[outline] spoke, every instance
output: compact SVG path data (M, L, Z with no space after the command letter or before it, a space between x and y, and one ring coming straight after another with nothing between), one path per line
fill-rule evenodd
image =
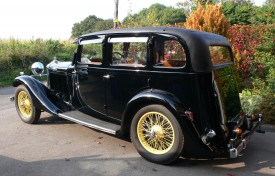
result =
M156 124L159 125L160 125L160 121L161 115L157 114L156 117Z
M150 123L150 127L152 127L154 125L153 116L149 115L148 120L149 118Z

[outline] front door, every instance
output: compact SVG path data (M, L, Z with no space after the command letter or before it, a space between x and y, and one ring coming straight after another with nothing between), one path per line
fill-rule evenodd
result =
M76 66L76 70L78 78L78 83L77 87L79 91L81 101L84 102L86 109L88 109L93 113L99 113L104 115L106 114L105 93L105 84L104 75L106 75L106 69L104 66L104 59L103 48L104 36L92 36L92 38L86 39L80 41L79 50L78 49L79 57L78 62Z

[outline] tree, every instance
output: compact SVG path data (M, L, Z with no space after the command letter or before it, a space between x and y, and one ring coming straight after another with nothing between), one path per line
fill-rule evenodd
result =
M178 22L182 22L186 20L186 17L183 10L179 8L169 7L157 3L152 5L148 8L142 9L139 13L135 14L129 14L123 21L122 26L125 27L132 27L151 26L159 26L169 24L173 24Z
M230 25L230 24L226 19L223 13L222 12L221 7L220 5L216 5L206 4L206 5L205 9L200 3L197 10L192 14L188 17L186 22L184 25L186 28L203 31L210 32L222 35L226 37L228 37L228 32Z
M112 19L104 20L93 15L91 16L89 16L82 21L78 23L75 23L72 28L72 37L78 37L84 34L85 34L97 31L109 29L113 27L113 21Z
M261 7L255 7L255 16L254 14L251 18L251 23L254 24L271 24L275 23L275 5L265 5Z
M184 12L186 16L189 16L192 12L198 8L198 4L202 4L204 6L207 4L214 4L219 3L222 1L220 0L184 0L184 2L179 2L175 5L179 6L177 7L183 9Z
M236 0L232 1L228 1L223 3L222 6L222 10L227 19L230 23L231 24L252 24L251 18L255 15L255 7L250 1L240 0Z
M275 0L266 0L266 5L273 6L275 6Z
M261 7L256 6L251 3L250 1L244 0L232 0L234 1L229 1L223 2L222 10L226 17L228 21L232 24L270 24L275 23L275 6L271 4L273 3L272 1L266 2L266 4Z

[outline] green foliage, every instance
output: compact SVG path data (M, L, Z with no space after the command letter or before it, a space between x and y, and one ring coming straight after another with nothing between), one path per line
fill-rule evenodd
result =
M71 44L69 41L47 40L43 40L41 39L25 41L21 40L9 39L11 40L0 40L0 86L10 85L15 76L18 76L20 71L24 71L26 73L30 73L30 68L31 64L38 61L43 63L45 65L47 64L55 57L60 60L71 60L75 51L76 46Z
M251 19L255 14L255 12L253 4L249 3L244 3L238 4L237 2L231 1L226 1L228 2L224 2L222 6L222 10L230 24L252 24L252 19Z
M240 81L242 89L243 89L241 98L243 109L248 113L253 113L255 114L260 113L264 113L264 122L268 123L275 122L275 53L274 41L275 39L275 24L270 25L248 26L247 25L237 26L232 26L230 32L232 37L231 41L237 64L239 70L240 76L242 80Z
M253 15L254 14L251 18L251 23L254 24L271 24L275 23L275 5L265 5L261 7L254 7L254 11Z
M275 0L266 0L265 4L271 6L275 6Z
M253 114L256 108L257 109L260 105L260 103L263 99L262 95L253 95L252 92L246 89L247 90L243 90L241 94L241 98L242 102L241 100L242 107L245 113L246 112L248 114Z
M168 24L174 24L176 23L185 21L186 19L183 9L171 7L167 7L163 5L159 4L153 4L148 8L142 9L139 13L135 14L130 14L124 19L121 27L132 27L153 26L160 26Z
M252 3L250 1L246 1L244 0L244 2L232 1L224 1L222 5L222 10L225 15L227 19L230 23L231 25L236 24L271 24L275 23L275 6L273 5L267 4L261 7L256 6Z
M76 38L77 37L82 36L80 35L91 33L97 31L111 29L113 26L113 20L109 19L108 20L104 20L93 15L94 16L89 16L82 21L78 23L75 23L72 28L72 37Z

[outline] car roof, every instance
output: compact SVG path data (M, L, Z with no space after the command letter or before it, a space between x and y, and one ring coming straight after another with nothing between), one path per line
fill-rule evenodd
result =
M91 33L90 34L82 35L79 39L89 38L93 36L100 35L108 35L131 34L159 34L168 34L173 35L183 40L186 44L190 53L191 63L194 71L201 72L207 72L212 71L213 67L211 60L209 49L209 46L225 46L230 48L230 44L226 38L220 35L214 34L212 33L193 30L183 28L169 27L143 27L141 28L129 28L113 29Z

